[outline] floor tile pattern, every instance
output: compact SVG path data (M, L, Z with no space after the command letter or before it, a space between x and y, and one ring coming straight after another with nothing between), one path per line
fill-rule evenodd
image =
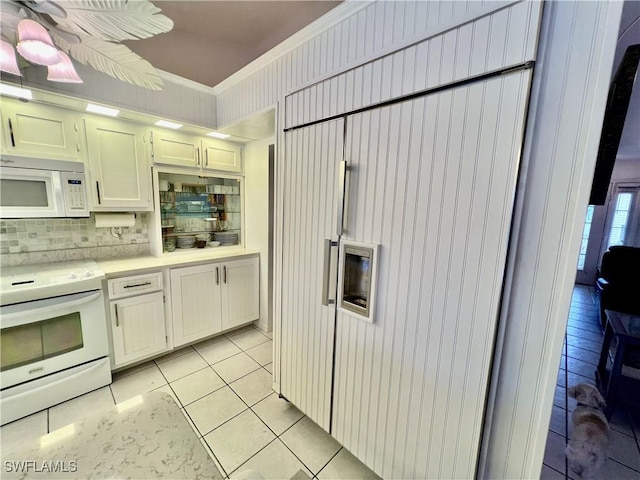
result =
M566 387L582 382L595 384L595 371L598 362L603 336L599 322L599 314L594 301L592 288L585 286L575 285L565 338L565 343L559 371L542 472L541 479L547 480L580 478L567 468L564 452L567 441L571 434L571 412L576 408L576 401L566 396ZM611 430L611 442L608 459L600 473L602 479L640 479L640 412L632 412L616 411L609 422Z
M109 408L134 396L154 390L166 392L173 397L223 475L228 478L251 478L248 472L257 471L266 479L302 478L302 473L311 478L374 479L378 477L339 444L292 405L279 397L272 391L272 336L250 325L114 374L110 385L11 423L0 428L0 444L2 448L19 448L22 442L49 433L91 413Z

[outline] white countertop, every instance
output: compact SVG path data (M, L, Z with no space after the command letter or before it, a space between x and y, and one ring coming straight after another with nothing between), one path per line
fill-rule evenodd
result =
M130 257L100 260L95 261L104 272L107 277L111 277L124 274L167 267L182 266L226 259L235 259L259 254L259 251L254 249L226 247L209 247L202 249L186 249L183 251L177 250L159 257L152 256Z
M94 414L42 437L26 448L13 451L3 451L2 458L3 467L2 478L29 479L87 479L91 478L144 479L166 478L171 479L219 479L223 478L195 433L171 396L164 393L152 392L128 400L103 413Z

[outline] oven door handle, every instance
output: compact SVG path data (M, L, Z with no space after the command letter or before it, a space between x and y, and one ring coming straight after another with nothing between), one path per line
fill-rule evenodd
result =
M35 318L42 320L48 319L74 311L77 307L99 299L102 295L102 290L96 290L77 294L51 298L22 304L17 304L0 307L0 315L2 319L1 325L3 329L5 328L23 325L37 321Z

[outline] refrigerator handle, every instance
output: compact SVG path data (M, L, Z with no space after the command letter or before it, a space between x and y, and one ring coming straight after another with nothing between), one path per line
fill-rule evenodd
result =
M329 299L330 276L331 270L331 248L338 245L338 243L334 242L330 239L325 239L324 242L323 280L322 285L322 305L325 306L335 303L334 299Z
M337 236L343 235L344 223L345 195L346 195L346 182L347 162L348 161L344 160L340 162L339 169L338 199L337 224Z

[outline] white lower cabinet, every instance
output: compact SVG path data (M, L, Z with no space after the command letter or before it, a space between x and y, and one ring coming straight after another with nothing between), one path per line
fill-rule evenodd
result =
M171 269L172 313L174 336L174 346L179 346L222 331L222 320L220 302L220 269L218 264L207 264L195 266Z
M152 274L113 279L108 281L111 335L112 339L113 367L117 368L152 356L167 349L167 339L164 309L164 296L162 290L162 275L159 271ZM154 290L161 290L151 293L146 293Z
M221 297L222 323L223 331L259 318L259 270L258 257L248 259L229 261L222 264L222 280Z
M171 269L172 315L175 347L180 346L255 320L259 319L259 267L257 257L235 260L188 267Z

